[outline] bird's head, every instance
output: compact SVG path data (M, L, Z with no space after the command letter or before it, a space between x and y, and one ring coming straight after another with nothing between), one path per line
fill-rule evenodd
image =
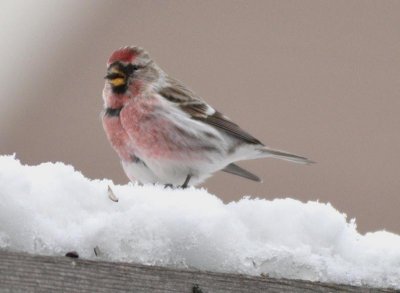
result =
M124 94L130 87L132 85L136 86L148 84L157 81L160 76L160 71L157 66L151 59L148 53L140 47L132 46L130 47L125 47L114 51L108 60L107 65L107 75L105 76L106 82L110 84L112 91L117 94Z

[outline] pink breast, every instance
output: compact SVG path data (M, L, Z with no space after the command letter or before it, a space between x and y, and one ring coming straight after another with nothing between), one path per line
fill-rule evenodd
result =
M127 161L131 161L132 155L134 155L134 151L128 135L122 126L119 117L113 117L103 116L103 127L109 140L111 144L122 160Z
M158 114L156 110L159 106L156 100L148 99L129 104L125 106L121 113L122 124L126 130L133 139L136 148L140 154L153 158L170 159L182 158L188 155L188 149L183 148L185 144L183 139L176 136L176 132L174 124Z

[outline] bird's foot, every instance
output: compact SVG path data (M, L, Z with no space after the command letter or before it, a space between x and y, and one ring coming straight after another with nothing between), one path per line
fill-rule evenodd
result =
M188 184L192 176L189 174L188 174L183 184L181 185L177 185L179 186L174 187L174 185L169 183L164 185L164 189L169 188L176 189L174 188L181 189L185 189L189 187L189 185Z

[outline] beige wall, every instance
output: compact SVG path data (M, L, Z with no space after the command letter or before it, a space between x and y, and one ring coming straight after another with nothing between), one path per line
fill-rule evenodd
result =
M17 157L30 164L46 161L62 161L72 164L90 178L111 178L120 183L127 182L116 155L107 142L98 116L102 106L101 95L106 58L115 48L132 44L144 46L165 70L188 85L201 96L270 146L308 156L319 163L312 166L301 166L274 160L251 161L241 164L265 178L262 185L219 173L204 185L226 201L235 200L246 194L269 198L290 196L305 201L318 199L332 204L351 218L355 217L361 232L383 228L400 233L399 211L400 207L400 131L400 1L136 1L0 1L0 102L0 154L16 152Z

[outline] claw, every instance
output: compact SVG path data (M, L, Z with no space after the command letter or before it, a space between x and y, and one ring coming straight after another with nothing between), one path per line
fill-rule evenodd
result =
M188 184L192 176L193 175L188 174L183 184L181 185L176 186L176 188L178 188L185 189L189 187L189 185ZM164 189L169 188L170 188L174 189L174 185L169 183L164 185Z

